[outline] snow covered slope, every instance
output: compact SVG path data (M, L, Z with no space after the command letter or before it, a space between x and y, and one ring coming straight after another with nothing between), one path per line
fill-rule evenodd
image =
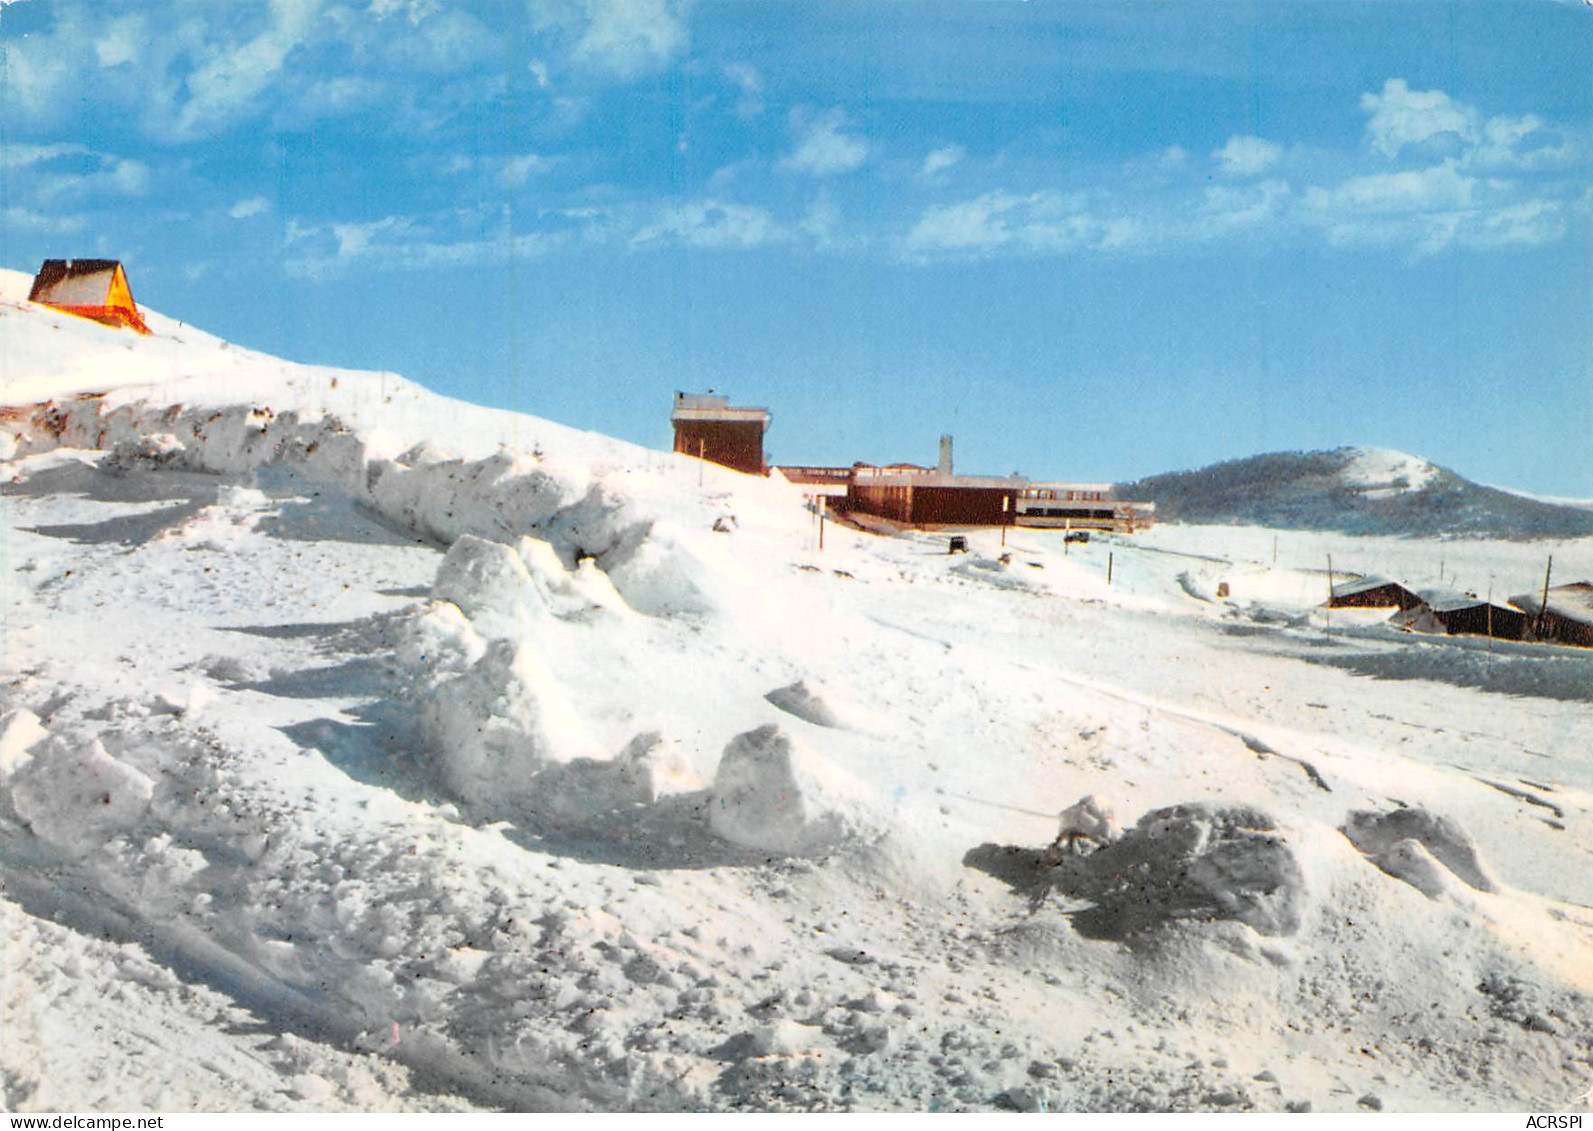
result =
M1344 533L1530 539L1581 537L1593 534L1593 514L1573 503L1533 498L1521 493L1479 485L1416 456L1384 449L1345 448L1321 452L1268 454L1215 464L1196 471L1169 473L1117 486L1123 497L1155 501L1160 521L1270 525L1284 529L1340 531Z
M31 307L0 277L1 483L6 646L0 680L0 1106L123 1108L1261 1109L1562 1108L1586 1087L1593 1058L1592 766L1593 682L1587 653L1398 634L1372 617L1320 616L1322 535L1291 536L1269 561L1271 530L1185 527L1067 547L1058 532L974 532L967 556L928 534L886 539L832 524L819 551L814 520L793 488L512 414L449 402L395 376L300 367L225 344L151 313L148 340ZM1331 536L1339 567L1407 576L1444 551L1419 541ZM1445 567L1527 589L1540 565L1522 546L1476 543ZM1593 541L1557 546L1556 570L1593 571ZM1073 843L1048 853L1065 808Z

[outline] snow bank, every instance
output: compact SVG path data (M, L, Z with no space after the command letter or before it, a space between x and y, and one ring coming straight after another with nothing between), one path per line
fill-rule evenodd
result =
M64 404L45 403L7 421L19 457L64 446L105 451L108 470L118 474L162 468L240 475L271 464L287 465L308 476L339 487L392 521L448 545L468 534L503 542L529 533L548 543L567 568L594 557L607 569L626 563L624 577L636 587L635 607L661 613L702 610L709 605L693 578L702 572L667 533L662 544L637 557L658 517L655 507L601 478L622 471L547 459L541 455L498 451L477 460L433 459L434 451L413 447L396 455L385 454L402 441L378 430L355 431L338 416L294 408L280 413L263 404L184 405L93 398ZM444 414L492 417L492 412L428 396ZM377 374L344 374L350 385L368 385ZM697 516L707 529L715 518L709 507ZM699 504L688 498L672 504L689 510Z
M516 639L529 627L551 615L553 602L548 586L533 579L523 556L510 546L466 534L453 543L440 565L432 591L433 598L455 604L476 631L487 639Z
M153 781L139 770L110 756L98 739L81 745L55 735L40 745L11 778L10 793L13 808L40 838L70 854L81 855L93 851L112 837L135 826L148 810L153 792Z
M1405 808L1386 813L1364 810L1350 812L1342 829L1351 842L1382 870L1413 885L1433 898L1448 888L1447 872L1482 892L1497 892L1498 884L1484 864L1474 842L1455 821L1421 808Z
M4 788L31 757L31 748L48 737L49 733L36 714L24 708L19 708L0 715L0 788Z
M101 462L102 469L112 475L126 475L143 471L185 468L189 454L187 449L177 437L168 432L159 432L142 436L120 439Z
M623 559L609 564L607 572L615 588L635 610L654 616L707 615L722 608L716 592L719 588L717 572L672 526L662 525L652 529L646 541L639 541Z
M535 811L558 822L580 825L602 817L657 803L662 797L698 791L703 784L680 752L678 744L667 742L659 732L649 732L639 735L613 760L577 759L567 763L547 766L530 782L526 803Z
M786 734L777 725L769 724L737 736L725 749L712 786L709 825L718 836L747 847L794 855L822 853L850 842L873 838L880 828L865 807L863 786L852 776Z
M461 675L440 682L421 698L421 729L445 787L484 814L507 815L524 806L533 792L532 776L550 764L582 758L599 759L603 756L535 646L530 641L499 639L489 644L483 656Z

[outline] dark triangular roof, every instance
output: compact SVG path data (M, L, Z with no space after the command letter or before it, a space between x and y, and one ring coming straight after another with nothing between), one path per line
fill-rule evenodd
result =
M72 260L48 259L43 262L30 290L29 301L37 301L53 287L67 279L115 271L121 267L120 261L105 259L78 259Z
M1386 577L1375 575L1368 575L1363 577L1334 584L1332 588L1332 596L1337 597L1345 597L1386 587L1390 587L1406 592L1410 592L1406 587Z

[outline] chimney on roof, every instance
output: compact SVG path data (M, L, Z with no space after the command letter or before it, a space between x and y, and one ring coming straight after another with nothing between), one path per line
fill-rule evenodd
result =
M944 434L940 437L939 446L939 456L937 471L942 475L949 476L953 474L953 457L952 453L953 439L950 434Z

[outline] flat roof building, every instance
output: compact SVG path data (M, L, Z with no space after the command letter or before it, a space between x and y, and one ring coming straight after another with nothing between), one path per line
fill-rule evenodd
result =
M763 446L763 437L773 417L767 408L732 407L724 395L677 392L671 417L674 433L674 451L749 474L766 474Z

